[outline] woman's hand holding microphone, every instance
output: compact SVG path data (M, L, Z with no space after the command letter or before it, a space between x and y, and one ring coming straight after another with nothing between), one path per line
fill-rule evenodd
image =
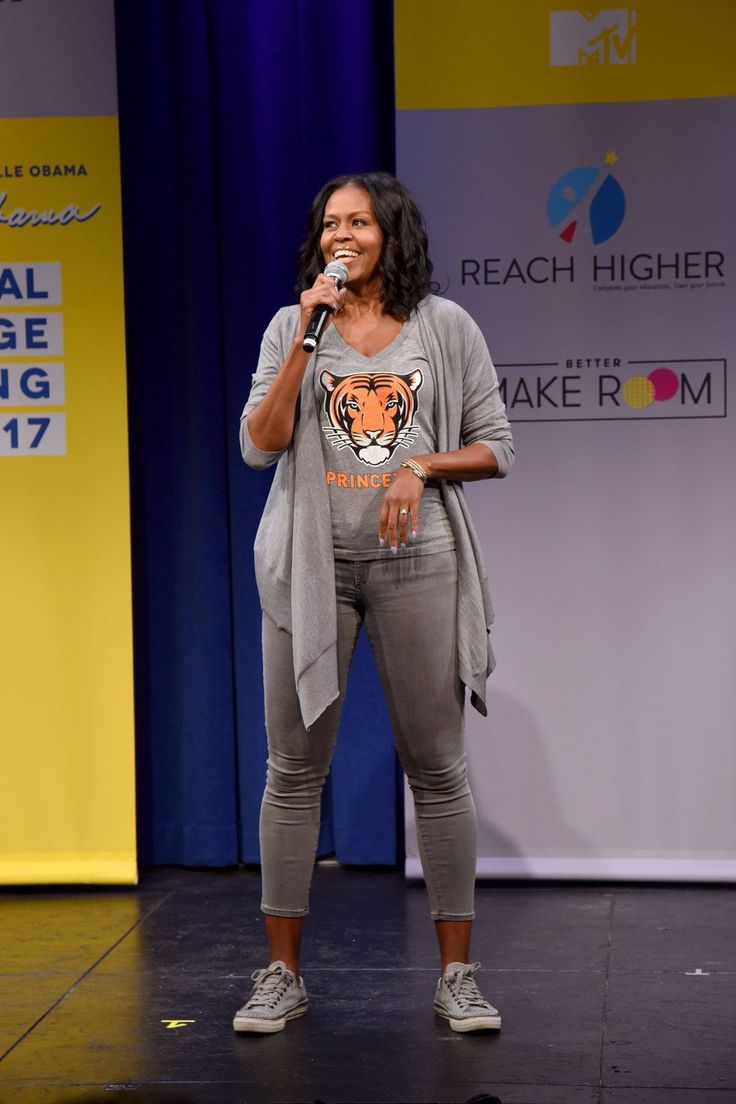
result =
M327 266L325 272L319 274L311 288L305 290L300 297L301 321L300 334L304 335L303 340L303 350L312 353L330 320L342 307L345 296L345 283L347 279L347 268L338 261ZM334 273L329 272L334 267Z

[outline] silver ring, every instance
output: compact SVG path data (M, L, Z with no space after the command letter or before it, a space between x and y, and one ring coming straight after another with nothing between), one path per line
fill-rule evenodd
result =
M399 510L399 514L402 515L408 515L409 511L405 508L403 508Z

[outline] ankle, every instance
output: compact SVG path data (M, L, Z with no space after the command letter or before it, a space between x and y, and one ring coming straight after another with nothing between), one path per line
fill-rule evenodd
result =
M272 948L270 951L269 964L276 962L282 962L286 968L298 978L300 976L299 971L299 960L291 954L280 952Z
M282 961L289 970L299 977L299 957L304 917L283 917L266 914L266 922L267 940L270 953L270 962Z

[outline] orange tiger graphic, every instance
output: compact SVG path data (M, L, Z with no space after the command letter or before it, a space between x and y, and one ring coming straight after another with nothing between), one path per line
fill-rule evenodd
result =
M405 376L385 373L371 374L355 374L345 377L337 377L325 370L319 378L325 393L325 412L330 424L323 429L329 441L339 450L350 446L360 461L370 466L377 466L386 462L398 446L409 447L419 432L413 422L417 407L416 394L423 384L423 373L418 369Z

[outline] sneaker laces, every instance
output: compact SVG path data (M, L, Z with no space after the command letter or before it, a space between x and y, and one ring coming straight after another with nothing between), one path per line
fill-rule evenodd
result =
M270 966L254 972L250 978L256 983L245 1008L252 1009L259 1007L274 1008L291 983L291 977L282 965Z
M472 1007L490 1008L489 1002L485 999L479 989L473 976L481 966L480 961L465 965L461 970L444 978L459 1006L464 1011Z

